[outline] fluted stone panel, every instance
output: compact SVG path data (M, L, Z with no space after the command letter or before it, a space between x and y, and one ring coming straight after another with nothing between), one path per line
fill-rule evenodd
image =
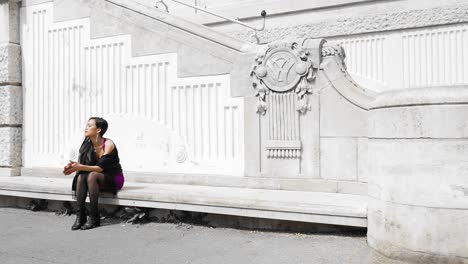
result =
M24 167L59 167L70 159L74 159L83 137L82 129L90 116L101 116L109 121L110 129L106 135L117 142L123 167L127 170L142 171L184 172L217 173L242 173L243 138L242 129L243 99L230 97L230 75L226 74L181 78L178 74L180 53L176 52L139 56L134 56L132 47L133 43L146 41L133 35L117 35L101 38L93 38L91 34L104 21L87 18L54 22L56 10L53 2L22 8L22 42L25 72L24 77L25 95L24 121L26 125L24 131ZM142 18L129 11L130 19ZM128 127L134 127L134 133L127 133Z

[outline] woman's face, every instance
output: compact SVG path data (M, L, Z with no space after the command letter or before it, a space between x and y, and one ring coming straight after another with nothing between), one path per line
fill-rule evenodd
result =
M90 137L94 137L102 130L98 128L97 129L96 124L94 119L90 119L87 124L87 125L85 129L85 136Z

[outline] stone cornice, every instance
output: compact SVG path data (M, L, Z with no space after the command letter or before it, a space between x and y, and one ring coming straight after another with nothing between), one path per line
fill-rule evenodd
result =
M260 40L264 43L269 43L281 39L298 39L306 37L310 37L317 38L377 32L433 26L462 23L468 23L468 4L460 4L460 5L427 9L412 10L406 11L381 14L373 16L369 16L342 18L335 20L311 24L305 24L292 27L267 29L258 33ZM235 32L234 35L241 39L248 40L250 32Z

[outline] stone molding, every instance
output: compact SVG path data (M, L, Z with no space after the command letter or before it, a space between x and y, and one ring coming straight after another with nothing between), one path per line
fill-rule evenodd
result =
M311 24L305 24L291 27L267 29L258 33L260 40L264 43L268 43L282 39L298 39L306 37L311 37L315 38L324 37L329 37L367 33L398 30L451 24L468 23L468 4L456 5L458 6L441 7L429 9L423 9L389 13L372 16L352 17L339 19L332 21L327 21ZM248 41L250 38L250 31L232 32L232 34L238 38Z
M386 92L379 94L375 101L373 101L370 108L373 109L396 107L431 105L454 104L468 104L468 90L466 85L456 85L458 86L440 87L435 87L419 88L400 90Z

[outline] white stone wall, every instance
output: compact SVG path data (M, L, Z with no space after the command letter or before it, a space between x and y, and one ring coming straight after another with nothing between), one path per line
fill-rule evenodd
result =
M368 165L371 176L369 180L368 241L370 245L388 256L420 262L449 263L464 263L468 256L468 234L465 228L468 224L468 181L466 176L468 148L467 133L468 108L467 103L468 95L466 86L461 87L429 88L388 93L378 96L370 112L369 128L369 158Z
M77 19L54 23L54 3L46 3L22 8L22 43L24 52L25 122L24 167L61 167L66 160L76 157L76 151L82 139L83 130L88 118L92 116L102 116L110 121L109 136L116 142L125 169L131 171L214 173L236 175L243 174L243 119L243 99L230 97L230 77L226 74L222 75L179 78L177 74L178 64L177 53L132 57L132 41L130 35L121 35L91 40L89 19Z
M367 112L352 104L341 95L331 86L321 91L320 96L320 172L322 178L332 180L354 181L367 182L367 178L362 170L366 166L365 151L367 132Z

